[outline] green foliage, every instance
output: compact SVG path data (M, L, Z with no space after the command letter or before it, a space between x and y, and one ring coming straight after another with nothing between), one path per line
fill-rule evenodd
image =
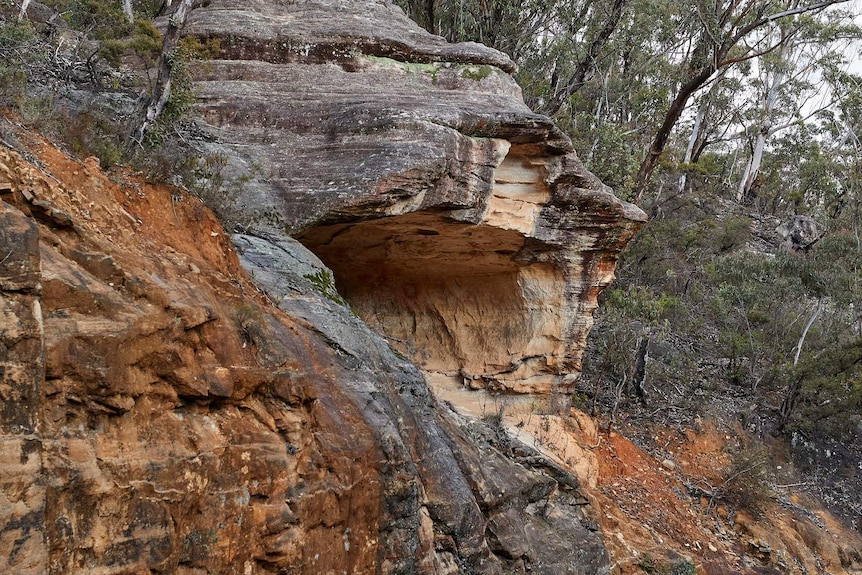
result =
M762 514L765 510L767 505L774 497L770 481L770 460L767 450L761 446L754 446L741 449L732 454L730 467L725 471L725 479L723 484L717 488L717 495L722 499L757 516Z
M696 572L696 568L690 561L683 559L664 561L653 558L649 553L643 553L639 559L637 565L642 571L652 575L694 575Z
M228 169L228 157L222 154L210 154L202 156L191 156L183 159L176 168L171 168L169 163L167 169L177 170L174 175L205 205L212 210L226 229L231 230L247 226L250 222L244 221L241 210L237 206L238 198L243 194L246 184L253 178L257 171L257 166L253 166L239 177L230 177Z
M575 391L571 396L571 405L577 409L582 411L586 411L588 407L589 400L589 396L585 393L581 391Z
M51 116L46 120L47 124L44 130L61 132L63 142L69 152L81 158L91 156L99 157L101 168L106 169L124 161L123 142L125 138L123 127L116 122L110 115L110 111L94 105L89 105L74 113L62 112L51 112Z
M165 6L164 0L133 0L133 10L135 15L145 19L150 19L160 15Z
M679 301L677 297L664 293L654 293L642 286L630 286L626 288L613 288L604 303L607 309L612 312L616 312L628 318L637 319L647 322L654 323L662 319L678 305Z
M490 76L493 72L493 68L489 66L468 66L463 68L460 75L464 78L470 79L478 82Z
M0 84L0 106L7 106L19 109L25 105L25 97L29 76L33 67L44 57L44 45L37 37L33 28L27 22L19 24L0 22L0 76L3 80Z
M573 136L573 143L578 154L584 161L586 166L607 185L613 188L622 198L630 190L634 182L633 177L637 170L636 153L631 141L626 136L624 127L610 122L597 122L593 115L581 112L571 118L561 117L559 122Z
M818 353L807 353L797 365L783 365L774 376L782 384L787 385L787 430L839 440L852 434L862 419L862 336L849 341L835 344Z
M129 52L135 56L144 70L148 70L156 64L162 48L162 41L160 35L151 22L139 19L135 21L133 28L127 37L119 38L107 38L102 41L98 52L100 56L113 66L119 66L122 57Z
M313 287L328 299L339 305L347 305L336 289L335 282L331 272L325 269L320 269L315 272L304 276L311 284Z
M184 119L193 102L195 97L191 70L201 62L217 53L219 49L219 44L218 40L203 42L194 37L184 37L179 42L177 46L167 57L170 72L171 86L169 98L164 108L153 124L146 132L144 140L144 145L149 148L160 146Z
M123 11L121 2L106 2L98 0L46 0L42 2L60 13L72 29L84 32L89 37L100 41L121 39L131 35L133 28L133 24L129 22Z

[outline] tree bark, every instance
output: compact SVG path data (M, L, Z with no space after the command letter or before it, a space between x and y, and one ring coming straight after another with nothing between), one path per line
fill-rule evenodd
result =
M695 119L686 149L685 153L682 160L682 164L686 165L679 178L677 194L682 194L685 189L687 181L687 164L691 163L696 142L699 136L701 126L706 112L707 103L705 100L698 108Z
M181 0L177 9L169 19L168 28L164 35L163 44L158 66L158 74L154 92L137 135L137 143L141 144L147 130L157 119L164 109L170 97L171 85L171 57L174 52L187 16L191 9L193 0Z
M715 66L711 64L701 69L699 73L684 84L671 104L665 116L662 124L655 136L651 144L648 152L640 167L637 177L633 197L635 202L639 202L642 198L646 186L673 129L683 112L689 99L699 88L703 86L715 71Z
M796 351L794 357L793 366L797 365L805 339L809 330L821 312L823 307L822 300L818 300L816 307L814 311L805 326L796 347Z
M134 15L133 11L132 0L122 0L122 4L123 12L125 13L126 17L130 23L134 23Z
M436 3L436 0L426 0L425 5L425 17L427 20L427 30L433 34L437 34L438 32L435 25L436 15L435 7Z
M634 374L632 380L635 391L641 403L645 406L648 402L649 394L646 388L646 379L647 381L646 367L648 359L648 348L650 339L648 334L642 337L638 344Z
M23 0L20 9L17 19L18 23L19 22L26 16L26 13L30 0Z

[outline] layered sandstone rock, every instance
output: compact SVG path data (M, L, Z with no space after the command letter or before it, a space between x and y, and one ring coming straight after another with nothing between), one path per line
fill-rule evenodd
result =
M502 439L481 422L466 420L433 399L421 373L355 316L321 278L331 274L304 247L288 238L276 243L251 236L236 236L243 260L267 295L251 284L218 223L198 201L117 173L112 182L93 165L75 163L48 146L21 133L39 166L4 148L0 149L0 181L9 183L0 198L0 394L0 571L19 574L68 573L429 573L603 573L609 568L603 545L580 511L585 502L574 476L525 445Z
M198 71L199 113L208 142L202 145L207 153L225 155L235 177L248 176L239 201L244 227L269 238L291 233L333 269L337 288L358 314L439 384L536 393L565 390L577 374L598 291L611 280L617 254L645 218L640 210L617 199L578 162L567 140L546 117L529 112L508 72L514 67L505 55L476 44L449 45L415 26L391 2L322 0L288 3L215 0L191 13L186 33L219 42L220 53Z
M639 210L618 200L579 165L562 133L523 106L506 56L474 44L450 45L418 29L387 1L236 2L215 0L192 11L187 33L219 41L220 55L197 70L199 145L206 154L223 154L241 189L238 216L246 233L233 236L239 259L218 222L197 201L119 173L111 181L92 164L79 164L20 131L19 153L0 148L0 491L0 571L16 573L606 573L610 565L576 478L560 464L482 422L458 414L431 394L426 382L531 392L561 389L576 374L597 291L610 280L617 253L644 218Z

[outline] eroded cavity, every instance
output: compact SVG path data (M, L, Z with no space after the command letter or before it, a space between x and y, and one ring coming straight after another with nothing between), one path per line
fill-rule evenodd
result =
M518 231L455 221L438 214L420 212L348 225L323 226L307 231L297 237L334 271L337 288L356 312L372 327L387 336L394 347L433 375L457 379L471 387L530 392L548 391L555 382L564 353L558 312L563 304L563 278L552 264L540 261L541 248Z

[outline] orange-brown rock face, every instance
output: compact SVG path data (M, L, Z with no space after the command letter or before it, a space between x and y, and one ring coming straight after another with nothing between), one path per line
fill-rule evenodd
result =
M640 210L617 199L578 162L567 140L546 117L530 113L508 72L514 67L505 55L475 44L450 45L418 28L385 1L273 3L216 0L192 12L186 32L202 38L219 40L220 54L198 73L199 106L207 152L224 154L238 175L252 165L257 167L239 202L254 233L271 237L290 232L334 271L337 288L359 315L440 385L535 393L566 391L577 374L598 291L610 282L617 255L645 217Z
M160 572L258 573L293 564L297 572L374 571L380 519L379 456L372 432L348 401L324 408L315 401L319 392L338 402L338 392L328 389L336 378L327 351L306 329L256 302L219 225L204 208L186 197L172 207L170 191L133 182L119 187L94 169L72 162L46 147L37 148L43 170L4 149L0 151L0 181L10 182L0 203L0 388L2 395L0 414L0 571L6 574ZM355 551L346 554L345 529ZM346 424L352 434L340 435Z
M465 420L432 398L422 374L354 315L323 280L326 270L305 248L292 240L271 241L251 236L235 236L244 264L267 290L268 299L251 284L217 221L197 201L119 172L110 180L91 164L75 163L45 143L19 131L20 150L39 160L38 166L4 147L0 154L0 454L0 572L21 574L66 573L435 573L597 573L607 571L608 560L600 539L584 519L577 479L524 444L503 441L481 422Z
M109 180L93 162L79 164L19 130L17 151L0 150L0 573L243 573L422 573L608 573L608 557L594 523L585 519L579 481L562 465L480 421L459 415L429 392L428 379L445 386L541 393L563 388L576 373L598 290L611 279L616 255L644 218L642 212L616 198L580 166L564 136L546 118L528 112L511 77L508 57L474 44L453 46L425 33L384 1L241 2L214 0L191 12L187 33L219 40L220 54L197 71L200 152L225 155L229 170L245 183L237 210L249 233L229 236L197 201L118 172Z

